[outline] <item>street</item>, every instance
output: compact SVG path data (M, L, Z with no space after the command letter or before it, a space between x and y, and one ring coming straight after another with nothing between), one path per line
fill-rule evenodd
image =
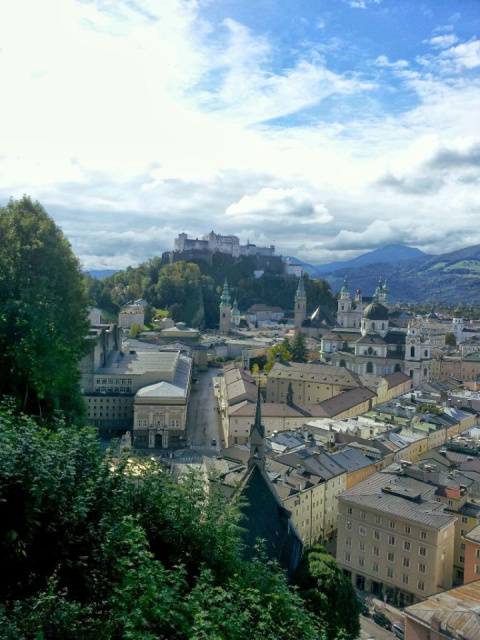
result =
M215 368L212 368L207 371L198 373L198 382L193 384L190 399L186 430L186 435L187 443L191 449L199 448L206 449L204 448L218 449L222 446L221 423L220 416L218 412L218 401L214 394L213 379L223 370ZM214 439L217 443L215 448L211 443Z
M359 638L362 640L391 640L396 638L393 633L376 624L372 619L361 615L360 618L361 628L361 632Z

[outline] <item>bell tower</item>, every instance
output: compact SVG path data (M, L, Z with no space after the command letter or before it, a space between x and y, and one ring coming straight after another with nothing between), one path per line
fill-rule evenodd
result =
M220 333L224 335L228 334L231 328L231 299L229 293L227 280L225 279L223 290L221 297L220 308L219 329Z
M295 332L297 332L301 329L302 325L306 318L307 297L305 289L303 276L300 277L297 290L295 296L295 309L294 322Z

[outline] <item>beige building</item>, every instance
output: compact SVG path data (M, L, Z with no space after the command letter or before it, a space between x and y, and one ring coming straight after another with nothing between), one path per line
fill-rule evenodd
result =
M430 374L431 380L439 380L447 378L453 378L457 380L466 381L476 380L480 375L480 352L475 352L465 357L455 356L444 356L431 361Z
M141 388L164 381L172 382L175 378L177 368L186 356L181 356L179 351L163 352L153 348L143 352L136 349L124 349L122 343L122 330L116 325L99 325L91 328L88 339L91 347L88 354L84 357L80 365L82 374L82 391L87 407L87 416L91 424L99 429L102 435L117 436L134 427L134 397ZM186 393L188 398L190 383L189 376Z
M134 400L134 417L133 434L135 447L164 448L179 446L184 443L192 367L192 359L175 351L172 358L165 364L163 372L164 379L159 382L143 387L137 391Z
M436 488L411 478L404 478L384 473L378 473L338 496L338 519L337 561L356 587L401 606L405 606L451 587L456 516L444 511L443 506L432 498Z
M124 309L119 313L118 320L118 326L123 329L129 329L133 324L137 324L143 329L144 325L144 321L145 317L144 308L140 306L131 306Z

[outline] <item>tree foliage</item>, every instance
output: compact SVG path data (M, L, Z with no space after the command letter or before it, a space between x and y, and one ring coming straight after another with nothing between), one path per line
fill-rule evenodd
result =
M452 346L456 346L457 342L456 343L456 338L454 334L455 333L448 331L445 335L445 345Z
M66 238L40 204L25 196L19 201L12 200L4 207L0 207L0 396L8 395L14 398L17 407L23 411L42 416L51 415L58 408L71 416L82 414L84 405L80 395L78 362L85 351L85 336L88 330L87 311L87 300L79 265Z
M75 430L58 421L42 429L28 416L15 416L10 410L0 409L0 555L2 559L2 579L0 583L0 637L9 640L87 640L222 639L309 640L325 638L314 615L307 611L298 595L288 587L283 572L260 554L251 562L243 560L238 511L232 505L226 504L214 482L206 492L203 482L192 474L177 483L152 460L115 459L101 453L93 430Z
M269 349L267 362L263 369L265 373L269 373L275 363L278 359L284 362L288 362L292 360L292 353L291 349L290 344L287 338L284 338L281 344L277 345Z
M144 329L143 328L140 324L134 322L130 327L129 332L129 336L132 338L136 338L141 334Z
M328 638L335 638L343 633L346 640L354 640L359 636L360 630L359 616L360 612L358 600L351 582L344 574L334 558L328 554L323 546L317 545L308 550L302 558L296 579L300 595L305 601L309 609L324 620Z
M308 348L307 350L305 335L299 331L296 334L291 346L292 359L294 362L305 363L308 361Z

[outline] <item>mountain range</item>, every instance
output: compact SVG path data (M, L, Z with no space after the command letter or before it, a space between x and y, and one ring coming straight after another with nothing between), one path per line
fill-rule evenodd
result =
M425 254L419 250L397 245L390 245L361 256L360 265L359 258L346 262L319 266L326 269L318 275L327 279L334 291L339 291L344 277L348 279L351 294L359 287L364 295L372 295L380 277L387 280L390 291L390 301L423 303L449 306L457 304L478 305L480 301L480 244L452 252L434 256ZM315 273L309 277L318 277ZM314 267L317 273L318 267Z

